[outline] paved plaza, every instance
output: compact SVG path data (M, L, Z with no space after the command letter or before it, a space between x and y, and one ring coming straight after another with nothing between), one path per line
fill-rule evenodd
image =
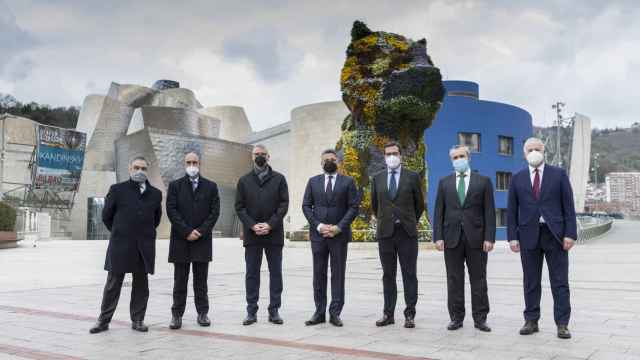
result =
M349 254L347 276L347 298L342 318L346 326L339 328L327 324L307 328L303 323L313 313L311 252L305 242L286 246L284 260L285 287L281 312L286 324L280 326L267 323L268 279L264 262L258 324L247 327L240 325L245 314L243 249L239 239L214 239L214 261L210 269L209 292L213 325L207 328L198 327L191 293L182 331L169 330L173 267L167 263L168 241L158 241L156 274L150 277L151 293L146 320L151 330L145 334L131 331L128 312L129 284L123 290L119 306L109 331L94 336L87 333L97 316L106 273L102 269L107 241L69 241L41 242L34 248L26 242L16 249L0 250L0 359L236 359L519 359L640 359L640 222L617 221L609 234L576 247L570 254L570 272L573 313L570 325L573 340L556 339L550 290L545 273L542 306L541 333L521 337L517 332L523 321L522 273L518 255L511 253L502 241L489 257L488 274L491 311L488 321L494 332L482 333L473 328L467 287L467 317L463 330L447 332L446 288L443 254L427 248L421 248L418 265L420 298L418 303L415 329L404 329L401 321L387 328L377 328L374 323L381 314L382 304L381 269L375 244L352 244ZM396 319L402 320L403 297L400 291Z

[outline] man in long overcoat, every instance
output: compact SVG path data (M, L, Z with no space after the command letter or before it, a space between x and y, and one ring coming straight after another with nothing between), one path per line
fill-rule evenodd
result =
M148 162L144 157L135 157L129 165L130 180L112 185L106 197L102 216L104 224L110 232L110 237L104 267L108 274L102 298L101 313L96 324L90 329L90 333L97 333L108 330L110 322L117 306L124 278L126 273L132 273L132 284L130 308L130 315L132 322L132 329L143 332L148 331L148 327L143 322L149 297L148 274L154 274L155 256L156 229L160 222L162 214L161 204L162 198L162 193L148 182L147 178Z

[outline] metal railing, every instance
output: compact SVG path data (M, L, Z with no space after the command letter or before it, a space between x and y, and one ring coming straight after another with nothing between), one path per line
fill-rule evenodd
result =
M609 217L580 216L577 220L578 230L578 243L584 243L589 240L595 238L604 234L609 231L612 227L613 223L613 219Z

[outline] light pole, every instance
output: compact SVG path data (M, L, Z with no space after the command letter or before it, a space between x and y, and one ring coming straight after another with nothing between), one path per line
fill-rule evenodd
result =
M557 102L552 105L552 109L555 109L557 114L557 118L555 122L556 124L556 151L553 162L556 165L562 167L562 159L560 147L561 145L561 129L563 122L562 113L562 109L566 104L562 102Z

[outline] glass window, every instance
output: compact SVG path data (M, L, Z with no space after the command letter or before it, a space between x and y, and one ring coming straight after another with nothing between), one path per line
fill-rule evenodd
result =
M507 225L507 209L503 208L497 208L496 211L496 226L499 227L506 227Z
M513 138L511 137L503 136L499 136L499 143L498 150L499 154L506 155L513 155Z
M108 240L110 234L103 222L101 217L102 211L104 207L104 203L105 199L101 197L89 197L87 200L88 204L87 211L87 240Z
M508 191L512 175L512 173L510 172L497 172L496 175L496 190L499 191Z
M459 145L463 145L468 146L471 152L480 152L480 137L481 137L479 133L468 133L462 132L458 134L458 139Z

